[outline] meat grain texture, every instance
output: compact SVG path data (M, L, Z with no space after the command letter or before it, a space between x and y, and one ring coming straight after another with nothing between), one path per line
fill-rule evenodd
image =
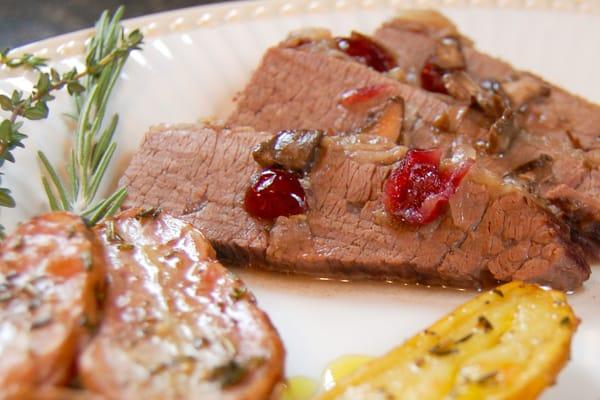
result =
M254 298L241 281L219 263L213 249L200 232L185 222L153 210L133 209L105 221L96 229L106 249L107 267L110 282L102 324L96 336L80 358L80 380L87 389L107 399L266 399L283 376L284 349L279 337L265 313L258 309Z
M475 140L484 139L488 133L476 113L472 113L464 104L457 104L450 97L434 95L386 76L357 62L333 57L328 53L310 52L292 48L275 47L268 50L239 99L235 110L225 123L230 126L250 126L257 130L274 132L287 129L320 129L343 133L363 128L373 105L380 104L395 96L402 98L405 103L403 136L400 142L409 146L425 148L451 142L453 135L443 134L432 128L435 120L444 113L463 116L453 129L462 131ZM355 89L376 88L382 93L356 107L345 107L341 104L343 97Z
M527 175L524 179L540 197L560 210L562 217L575 227L579 241L588 246L592 257L597 258L600 252L600 204L597 200L600 190L600 107L545 81L536 75L520 70L497 58L488 55L476 49L471 41L460 34L453 23L433 11L398 18L385 23L375 32L374 38L393 53L399 66L406 70L419 71L435 51L439 39L449 34L461 38L463 52L466 62L466 71L476 82L497 81L505 90L513 90L522 95L531 94L535 85L547 89L544 95L534 96L523 104L512 104L518 108L519 123L528 132L521 134L502 159L489 159L488 166L497 171L506 173L541 157L549 157L551 161L542 171L535 171L537 176Z
M565 289L577 288L589 275L589 269L578 247L570 242L568 229L521 190L503 185L486 171L476 167L467 175L451 200L448 212L435 223L415 228L391 221L385 216L380 198L383 183L393 166L352 158L335 140L325 139L321 155L308 176L310 186L307 191L308 212L304 215L277 218L272 224L252 218L243 208L243 197L252 175L260 169L251 156L253 146L272 137L269 133L255 132L246 128L225 129L203 126L158 127L149 132L121 181L129 193L125 206L151 206L160 207L190 222L204 233L216 248L220 256L230 262L252 263L276 270L324 276L386 279L463 286L479 286L486 283L519 279Z
M365 125L373 109L393 96L402 97L405 105L404 120L399 142L410 147L423 148L438 147L450 152L465 145L475 148L488 140L494 120L468 104L448 96L423 90L418 85L400 82L348 58L337 57L330 52L287 47L285 43L268 50L239 100L236 109L227 121L230 126L252 126L259 130L274 131L282 129L320 129L344 132L356 131ZM463 38L467 72L479 81L492 78L510 84L522 84L533 81L550 89L549 95L535 97L518 110L517 119L524 130L517 134L510 148L499 157L495 154L479 154L481 164L500 176L509 175L528 187L533 194L555 210L556 215L571 226L573 239L586 249L588 260L594 260L600 253L600 202L596 201L600 193L600 151L596 148L600 134L600 124L590 124L586 114L593 121L600 118L600 111L598 107L549 84L530 74L516 71L506 63L478 52ZM383 25L375 34L375 38L395 54L399 67L416 75L426 61L435 52L437 41L446 34L459 35L454 26L445 19L437 25L398 19ZM345 94L358 89L379 87L381 94L357 107L344 107L341 100ZM549 159L546 165L523 174L513 173L541 158Z

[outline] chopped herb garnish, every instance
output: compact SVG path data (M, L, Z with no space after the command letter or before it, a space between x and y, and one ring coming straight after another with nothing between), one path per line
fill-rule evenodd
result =
M153 208L145 208L139 212L136 216L137 219L142 219L147 217L151 217L152 219L156 219L160 214L161 213L161 209L152 207Z
M107 225L107 239L111 242L121 242L124 240L123 239L116 231L114 220L109 220L106 225Z
M92 320L87 314L83 314L80 320L80 325L92 332L96 331L97 327L99 326L97 322Z
M492 292L501 297L504 297L504 293L500 290L496 288L492 290Z
M453 343L458 344L463 343L469 340L473 335L473 333L468 333L468 334L457 340Z
M129 243L121 243L117 244L117 249L121 251L129 251L134 249L134 245Z
M32 323L31 328L33 330L41 328L51 323L52 321L52 317L50 316L46 316L36 320Z
M232 386L240 382L245 377L248 372L246 368L238 363L234 360L232 360L224 365L220 367L214 369L211 374L211 378L220 381L222 387L227 387Z
M231 292L230 296L234 301L238 301L245 298L247 295L247 289L244 287L234 287Z
M566 316L561 319L560 324L562 326L569 326L571 323L570 317Z
M493 325L491 323L486 317L482 315L483 316L479 316L478 320L477 327L481 329L485 332L487 332L493 329Z
M458 349L457 349L450 344L448 343L439 343L432 347L429 351L429 353L436 356L445 356L453 354L458 352Z

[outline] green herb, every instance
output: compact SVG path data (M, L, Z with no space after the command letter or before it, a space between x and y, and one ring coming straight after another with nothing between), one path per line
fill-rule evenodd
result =
M25 53L19 57L15 57L9 56L10 48L4 48L0 53L0 65L3 65L9 68L17 68L22 67L31 69L35 70L39 70L41 67L45 67L47 59L45 58L39 57L29 53Z
M107 221L106 225L107 229L106 237L109 242L123 242L123 238L120 236L116 230L114 220L110 219L112 220Z
M120 206L126 195L126 188L120 188L107 198L96 201L96 197L100 184L117 147L113 137L118 120L118 115L113 115L109 122L105 124L106 108L111 93L130 52L140 47L143 37L137 29L126 36L120 23L124 7L120 7L111 19L105 11L96 25L96 33L87 46L86 71L84 82L75 81L67 85L68 93L74 96L77 107L77 126L74 133L74 143L70 159L67 164L68 178L61 180L55 168L51 166L46 156L41 152L37 153L45 171L42 181L52 210L68 210L80 215L92 226L106 216L112 215Z
M248 371L245 367L233 360L224 365L217 368L212 371L211 378L219 380L221 382L221 386L225 388L236 384L242 380L246 375Z
M247 290L245 287L241 286L242 287L235 287L231 290L230 296L232 300L237 301L244 299L248 294Z
M504 293L500 290L496 288L492 290L492 292L501 297L504 297Z
M436 356L445 356L453 354L458 352L458 349L454 348L452 343L445 342L441 342L433 346L429 351L429 353Z
M570 326L571 322L570 318L567 316L566 316L561 319L560 324L562 326Z
M117 244L117 249L120 251L130 251L134 249L134 245L133 245L129 243L119 243L121 244Z
M481 329L485 332L488 332L493 329L493 325L491 323L486 317L482 315L483 316L479 316L477 324L477 327Z
M159 216L161 212L161 208L156 208L150 207L152 208L145 208L140 211L136 216L136 219L142 219L148 217L155 219Z
M464 336L456 340L454 343L457 344L463 343L467 341L472 338L473 334L474 333L469 333Z
M38 153L46 174L42 181L52 210L69 210L80 214L91 224L116 211L126 194L124 189L120 189L106 199L94 202L101 180L114 153L116 144L111 140L118 120L116 114L105 128L103 123L108 99L121 70L130 52L139 48L144 37L137 29L125 36L120 21L124 10L121 6L111 18L104 11L96 26L96 33L87 46L86 68L80 72L74 68L62 74L52 68L46 68L46 59L26 53L20 56L12 56L9 48L0 51L0 64L9 68L25 68L38 71L38 77L33 91L26 95L23 91L14 90L10 96L0 94L0 108L9 113L9 117L0 122L0 168L6 161L15 163L13 151L19 147L24 147L23 140L27 137L21 130L24 122L19 119L34 120L46 119L49 112L48 103L54 100L54 93L65 88L69 94L74 97L77 108L76 118L78 122L74 137L75 143L68 166L70 186L67 191L60 177L43 153ZM0 179L0 207L15 207L15 201L9 189L2 187ZM0 224L0 237L4 234Z

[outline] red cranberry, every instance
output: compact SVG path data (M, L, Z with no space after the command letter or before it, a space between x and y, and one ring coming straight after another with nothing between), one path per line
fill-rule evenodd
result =
M391 174L384 184L383 193L383 202L387 212L402 222L412 225L422 225L433 221L443 212L448 202L472 164L471 160L452 170L440 170L441 150L436 149L428 150L421 150L415 149L409 151L401 163Z
M300 183L299 179L295 174L279 168L267 168L260 173L254 180L252 184L246 191L244 202L244 206L247 212L253 216L259 218L272 220L280 216L287 216L305 213L307 207L305 197L305 192Z
M426 90L439 93L448 94L447 90L444 84L443 77L447 71L439 67L428 60L421 71L421 75L420 75L422 87Z
M347 108L351 107L357 104L363 103L379 97L388 92L392 87L388 85L384 84L374 85L357 88L349 89L342 93L339 103L343 106Z
M335 38L338 49L342 51L354 59L374 69L379 72L385 72L397 66L393 56L384 48L375 42L370 38L357 32L353 32L349 38L345 37Z

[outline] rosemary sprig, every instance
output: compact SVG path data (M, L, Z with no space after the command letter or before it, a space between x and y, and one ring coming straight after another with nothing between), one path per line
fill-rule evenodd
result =
M33 91L26 96L21 90L14 90L10 96L0 95L0 107L11 115L0 122L0 168L6 161L15 162L13 151L18 147L24 147L23 140L27 137L21 130L23 122L18 119L39 120L48 117L48 103L55 99L53 93L65 88L75 99L77 127L74 133L74 143L67 169L68 177L63 180L42 152L38 153L45 175L42 180L51 210L69 210L80 214L91 224L117 210L125 195L125 190L121 188L107 198L95 201L99 186L117 145L112 139L119 118L115 114L107 125L103 123L109 97L130 52L140 48L144 37L137 29L126 35L120 23L125 8L120 7L111 18L106 10L96 24L96 32L87 45L86 67L81 72L75 68L61 74L53 68L46 69L46 59L29 54L12 57L8 48L0 52L0 64L8 68L26 68L38 71L38 77ZM0 186L0 207L15 207L15 201L8 189ZM3 229L0 224L0 236Z
M111 93L130 52L141 45L143 37L139 31L134 31L125 37L120 21L124 10L121 6L111 19L106 11L96 24L96 33L87 46L86 67L84 72L75 75L77 84L67 84L68 91L74 96L77 108L76 114L77 124L74 134L74 142L69 161L66 166L68 177L62 179L43 152L37 153L45 173L42 182L52 210L67 210L80 214L91 226L102 218L115 212L126 196L126 188L120 188L107 198L96 201L96 196L104 175L116 149L113 137L118 120L118 115L113 115L105 125L106 108ZM83 84L78 80L85 76Z

